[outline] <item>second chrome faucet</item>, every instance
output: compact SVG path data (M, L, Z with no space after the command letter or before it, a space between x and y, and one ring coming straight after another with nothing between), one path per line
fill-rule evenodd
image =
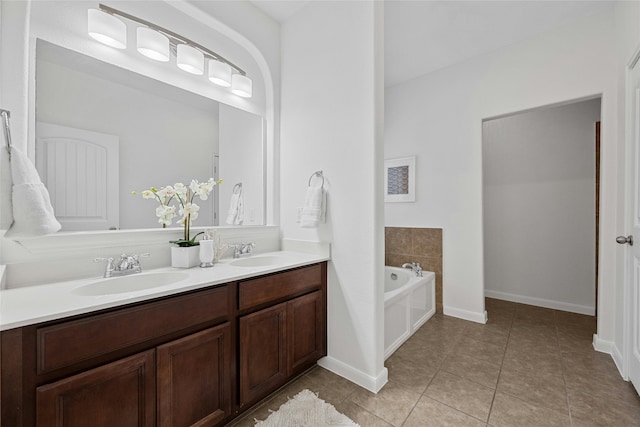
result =
M142 271L139 259L142 257L147 257L151 255L148 253L137 255L128 255L124 253L120 255L120 259L116 262L113 257L105 258L95 258L94 262L107 261L104 274L104 278L123 276L141 272Z

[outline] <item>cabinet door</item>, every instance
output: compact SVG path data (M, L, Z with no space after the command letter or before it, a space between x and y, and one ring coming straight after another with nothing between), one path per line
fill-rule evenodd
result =
M157 380L158 426L195 426L208 427L217 425L231 413L231 329L229 323L223 324L163 345L157 348Z
M243 406L265 396L271 391L284 383L287 379L286 326L287 303L283 303L242 317L239 324L240 336L240 404Z
M36 388L37 410L37 427L111 427L115 426L124 427L155 426L155 380L154 351L150 350L49 384Z
M319 290L312 293L295 299L287 303L288 349L289 376L297 374L314 363L325 354L325 320L322 294Z

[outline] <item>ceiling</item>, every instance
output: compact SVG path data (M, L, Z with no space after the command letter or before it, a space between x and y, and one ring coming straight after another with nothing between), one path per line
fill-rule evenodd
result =
M573 21L581 17L601 12L613 6L613 1L564 1L560 0L544 1L426 1L386 0L385 8L385 86L391 86L485 53L516 43L540 33ZM253 4L277 21L283 23L310 2L324 0L291 0L287 1L253 0Z

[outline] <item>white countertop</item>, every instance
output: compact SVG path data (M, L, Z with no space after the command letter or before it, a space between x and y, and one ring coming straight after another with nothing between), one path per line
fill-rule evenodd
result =
M106 279L100 277L53 283L14 289L0 290L0 331L91 312L180 293L275 272L328 260L327 256L291 251L280 251L255 255L250 258L277 257L277 262L264 266L249 267L232 265L233 259L224 259L210 268L195 267L190 269L166 268L144 271L134 276L167 272L181 272L188 273L186 278L178 282L149 289L113 294L93 296L76 295L72 290L95 282L112 280L118 278Z

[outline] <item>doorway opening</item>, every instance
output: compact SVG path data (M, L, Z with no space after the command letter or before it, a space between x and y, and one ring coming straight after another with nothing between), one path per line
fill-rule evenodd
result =
M485 293L487 297L594 316L596 312L599 204L599 129L601 102L599 97L484 120L482 144L483 164L483 210Z

